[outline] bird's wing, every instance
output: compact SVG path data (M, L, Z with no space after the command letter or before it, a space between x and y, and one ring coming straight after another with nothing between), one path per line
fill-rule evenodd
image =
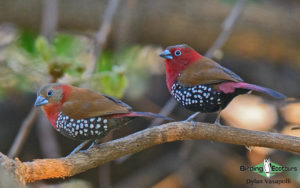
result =
M120 100L113 97L106 95L102 95L105 97L118 104L121 106L122 106L128 109L128 110L132 110L132 107Z
M119 100L112 97L107 96L98 94L92 91L80 88L73 87L70 95L67 101L63 103L62 108L62 114L67 115L72 118L77 119L88 118L93 117L110 115L117 114L122 114L131 112L131 107L123 102Z
M222 82L227 81L239 82L243 82L243 81L239 76L228 69L220 65L214 61L205 57L202 57L201 59L196 62L192 64L184 70L182 72L178 78L177 81L178 81L180 85L188 86L192 86L202 84L213 84Z

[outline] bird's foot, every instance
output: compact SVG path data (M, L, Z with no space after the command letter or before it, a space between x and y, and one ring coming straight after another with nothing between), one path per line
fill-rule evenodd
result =
M221 127L222 126L220 122L221 114L221 108L218 112L217 117L214 123L216 125L219 127Z
M195 123L194 119L195 119L198 114L199 116L199 112L197 112L195 113L190 116L185 120L182 122L190 122L193 126L195 129Z
M81 150L80 152L87 155L90 155L89 150L94 146L100 143L101 139L97 139L93 141L89 147L85 150Z
M90 142L90 140L87 140L83 142L76 147L71 153L66 156L66 158L74 154L79 152L82 148Z
M87 150L91 149L96 143L96 140L92 142L90 146L85 150Z
M189 122L196 118L196 115L197 117L200 113L201 112L197 112L188 117L185 121L188 121Z
M214 123L216 126L221 127L222 126L220 122L220 118L217 118Z
M100 141L101 140L97 139L93 141L91 145L87 148L87 150L91 149L93 146L100 143Z
M214 123L217 127L221 127L223 125L219 122L214 122Z
M195 121L193 120L185 120L181 122L186 123L190 123L194 126L192 127L195 128Z

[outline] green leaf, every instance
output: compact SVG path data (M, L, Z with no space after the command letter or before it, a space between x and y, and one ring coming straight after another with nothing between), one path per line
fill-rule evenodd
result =
M37 37L38 36L34 33L29 31L21 31L19 36L18 39L18 43L22 49L23 49L27 52L32 55L35 55L36 53L35 45L35 41Z
M128 86L128 80L124 73L120 71L120 68L118 68L114 67L112 71L107 71L99 73L94 74L90 83L90 87L99 92L101 91L103 93L117 98L121 98L124 94L125 91Z
M55 54L59 56L65 56L69 57L76 54L79 50L79 40L74 36L66 34L59 34L55 36L53 41L53 45L55 49Z
M116 55L112 53L107 51L103 51L100 58L98 60L98 72L100 72L111 71L113 67L116 63L116 62L114 58L114 55Z
M36 38L35 44L36 50L39 52L45 61L49 61L49 60L51 57L51 47L46 38L41 36L40 36Z
M128 82L127 78L123 75L119 75L111 72L110 74L107 74L100 77L100 84L104 93L108 95L110 95L117 98L121 98L123 95L127 86L128 86Z
M37 38L35 42L35 47L38 51L38 52L42 53L43 52L49 48L49 45L47 41L44 37L41 36L37 37Z

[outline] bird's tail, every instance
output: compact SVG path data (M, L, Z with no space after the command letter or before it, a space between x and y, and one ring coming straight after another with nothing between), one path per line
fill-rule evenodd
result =
M271 89L259 86L252 84L245 83L243 82L239 82L241 83L236 83L238 84L234 87L236 88L240 88L252 90L264 93L269 95L277 99L282 99L286 98L286 96L278 92Z
M147 117L154 118L158 118L170 121L174 120L173 119L169 117L158 114L153 113L149 112L132 112L128 114L127 115L127 116L136 117Z

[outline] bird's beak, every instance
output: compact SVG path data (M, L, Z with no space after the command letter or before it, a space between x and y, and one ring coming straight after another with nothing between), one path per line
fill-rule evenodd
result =
M160 56L163 58L168 59L170 59L168 60L173 59L173 57L170 51L169 50L165 50L161 53L160 52Z
M34 105L36 106L40 106L44 105L48 103L48 100L45 98L41 96L38 96L36 100Z

